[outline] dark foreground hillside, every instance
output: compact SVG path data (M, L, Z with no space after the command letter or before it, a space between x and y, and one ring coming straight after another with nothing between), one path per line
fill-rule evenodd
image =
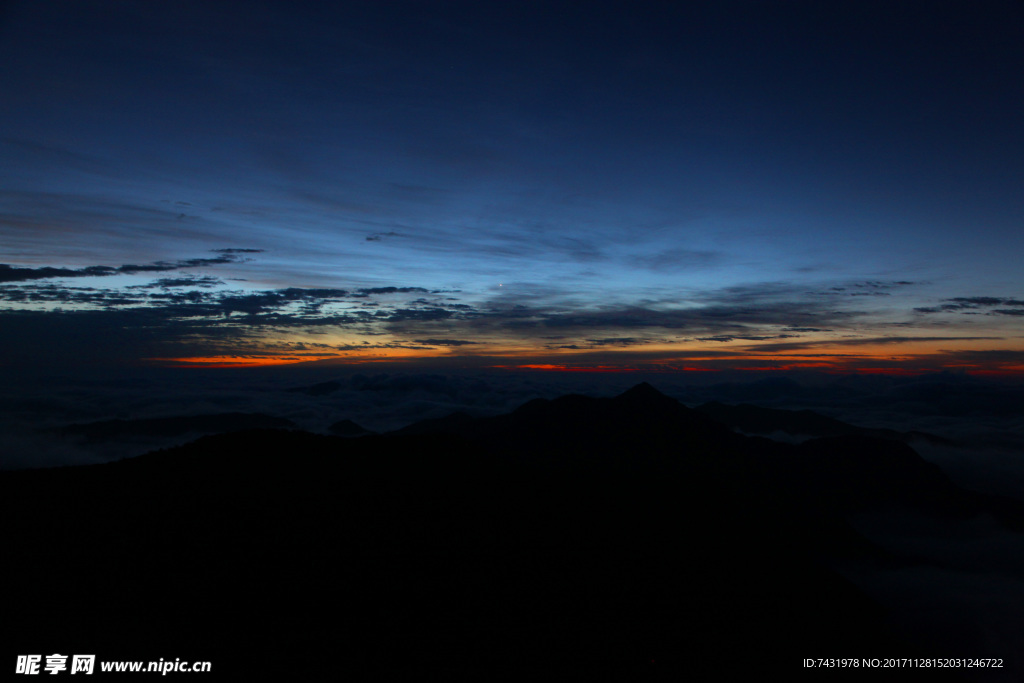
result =
M876 604L832 568L847 563L896 565L907 560L884 553L849 527L843 517L852 511L912 508L937 519L965 519L984 511L1018 530L1021 518L1013 505L962 491L900 442L855 436L813 440L796 447L738 434L643 384L612 400L573 396L529 403L505 417L428 422L391 435L342 438L287 431L249 431L204 438L185 446L107 465L4 473L0 479L5 547L4 667L18 654L93 653L103 660L183 659L212 661L214 672L230 678L330 676L336 680L532 680L549 676L622 680L725 680L734 674L782 675L785 680L962 680L948 671L842 671L802 668L803 658L937 656L927 642L889 628L886 605Z

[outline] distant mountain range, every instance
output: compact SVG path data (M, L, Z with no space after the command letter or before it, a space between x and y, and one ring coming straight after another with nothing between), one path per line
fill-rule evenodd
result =
M257 429L290 429L296 426L291 420L258 413L219 413L190 416L176 416L157 418L117 419L70 425L58 430L63 436L82 437L87 441L98 442L130 437L166 437L193 434L215 434Z
M989 515L1010 532L1024 531L1024 508L1015 502L962 490L901 441L859 431L834 433L793 445L737 433L726 422L748 431L844 429L840 423L802 414L796 427L783 415L712 405L692 410L643 383L614 398L567 397L532 401L508 414L481 419L463 415L422 422L389 434L344 438L293 431L260 429L208 436L183 446L109 464L0 473L6 585L15 587L4 604L4 645L14 653L94 653L105 659L208 658L216 671L234 678L330 676L339 680L592 680L755 680L776 674L787 680L846 680L847 670L803 668L804 658L938 656L928 641L891 624L887 606L874 602L835 569L847 562L899 569L916 561L875 546L847 523L849 513L906 509L939 521ZM858 672L857 680L962 680L960 670L905 669L894 679L882 671Z

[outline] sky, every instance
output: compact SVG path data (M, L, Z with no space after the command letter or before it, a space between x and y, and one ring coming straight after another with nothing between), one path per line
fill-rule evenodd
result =
M1024 374L1024 3L1014 0L898 2L354 2L49 0L0 3L0 365L21 368L229 367L295 363L669 372L808 369L833 372L910 374L946 370L985 376Z

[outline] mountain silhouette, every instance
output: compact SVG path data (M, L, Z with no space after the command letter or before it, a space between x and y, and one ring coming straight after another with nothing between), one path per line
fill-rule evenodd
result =
M850 561L898 566L903 561L855 532L843 516L851 511L909 507L940 519L992 514L1011 527L1024 517L1012 503L961 490L902 443L858 435L817 439L795 446L735 433L729 427L642 384L612 399L573 395L529 402L507 415L428 420L397 432L354 439L266 429L207 436L186 445L102 465L0 473L7 584L18 588L5 603L5 646L17 652L96 652L104 659L186 658L212 661L214 669L236 678L338 676L348 680L529 680L549 676L634 680L718 680L774 672L808 680L840 680L848 672L802 669L804 657L936 656L927 643L890 625L886 607L870 599L833 567ZM961 680L956 670L901 670L899 680Z
M351 420L345 419L331 424L328 430L331 434L346 437L356 437L369 435L374 433Z
M789 410L770 408L747 404L729 405L715 401L699 405L696 409L743 433L765 435L782 432L795 436L817 437L863 435L909 442L920 440L936 445L955 446L955 442L935 435L919 431L901 432L889 429L870 429L857 426L807 410Z
M291 420L259 413L221 413L203 415L132 419L118 419L71 425L65 427L60 430L61 435L83 437L89 441L98 442L127 437L166 437L190 434L214 434L263 428L276 429L287 429L296 427Z

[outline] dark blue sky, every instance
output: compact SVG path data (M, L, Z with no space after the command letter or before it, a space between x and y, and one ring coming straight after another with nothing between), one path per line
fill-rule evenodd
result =
M484 3L108 2L9 2L0 16L0 250L5 357L22 362L134 362L146 358L280 359L451 356L502 357L501 363L699 367L965 368L977 371L1024 368L1024 268L1024 4L1015 1L947 2Z

